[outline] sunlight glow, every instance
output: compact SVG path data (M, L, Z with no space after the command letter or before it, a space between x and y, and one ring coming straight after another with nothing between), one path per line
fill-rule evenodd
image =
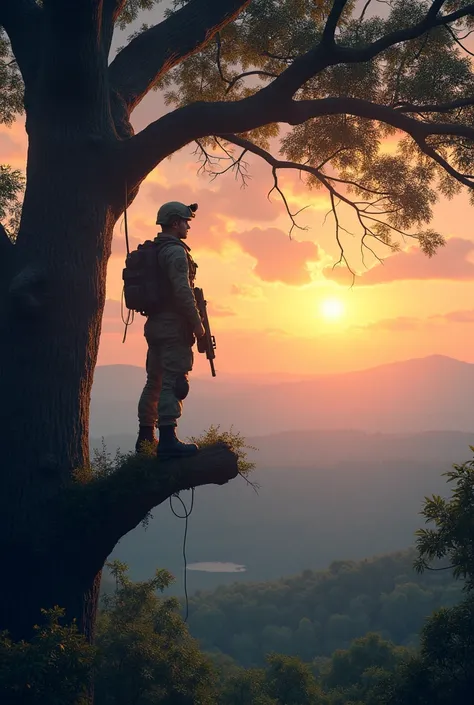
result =
M341 300L335 299L325 299L321 304L320 309L323 317L329 320L336 320L341 318L345 314L345 309L344 305Z

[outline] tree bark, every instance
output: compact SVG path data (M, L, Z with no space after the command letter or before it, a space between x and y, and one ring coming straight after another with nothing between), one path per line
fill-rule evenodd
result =
M62 592L56 575L55 563L67 562L67 551L61 556L48 548L49 530L44 509L71 483L71 472L88 462L88 432L90 395L99 342L102 310L105 300L105 276L115 218L104 190L106 175L93 150L57 147L51 142L42 149L31 147L24 210L13 266L3 280L0 329L0 440L2 451L2 471L0 475L0 533L5 575L17 575L20 580L2 581L0 589L0 628L11 627L15 636L25 636L40 616L30 621L27 595L34 588L43 599L43 607L51 606L51 595L61 607L73 607L58 599ZM21 620L13 625L8 614ZM92 592L92 584L83 586L85 591ZM75 604L74 616L80 616ZM73 565L66 568L73 575Z
M164 21L140 34L134 39L119 53L110 66L110 78L113 88L121 95L129 110L134 109L162 75L207 44L217 32L230 22L249 5L250 0L190 0L187 4Z

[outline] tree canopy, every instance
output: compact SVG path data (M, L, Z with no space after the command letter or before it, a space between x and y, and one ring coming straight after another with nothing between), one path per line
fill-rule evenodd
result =
M134 188L162 159L194 140L204 169L213 175L234 169L245 179L245 154L254 153L272 165L274 184L284 201L294 228L299 221L278 182L279 171L292 168L301 174L311 188L329 191L336 237L341 249L341 261L346 261L344 246L349 228L360 235L363 250L372 258L414 236L429 256L444 242L443 236L429 227L435 202L441 197L450 198L464 188L472 189L473 92L474 82L467 39L472 29L474 5L462 0L391 0L385 3L369 0L361 7L351 0L257 0L206 2L202 0L173 0L162 22L153 26L143 25L109 63L110 91L122 108L115 110L116 131L130 137L123 146L127 182ZM40 21L42 12L57 12L62 2L6 1L0 13L0 21L10 35L17 64L27 82L34 77L34 56L39 40L27 46L17 35L18 21L24 20L27 28ZM140 18L141 10L151 10L161 0L91 0L84 5L100 8L102 50L108 56L115 24L122 29ZM133 138L119 111L133 111L151 88L163 90L171 111ZM21 104L17 70L11 67L10 51L4 36L0 45L0 79L5 88L0 107L2 119L10 121Z

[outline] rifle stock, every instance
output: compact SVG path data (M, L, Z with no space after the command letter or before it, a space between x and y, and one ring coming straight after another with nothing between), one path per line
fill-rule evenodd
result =
M194 292L198 308L205 331L205 335L201 338L197 340L197 348L200 353L205 353L210 365L212 377L216 376L214 364L216 343L215 337L211 333L210 325L207 313L207 302L204 297L203 291L201 288L195 287Z

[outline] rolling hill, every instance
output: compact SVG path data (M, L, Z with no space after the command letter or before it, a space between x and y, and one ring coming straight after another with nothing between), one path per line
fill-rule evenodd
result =
M434 430L472 431L474 422L469 390L474 389L474 365L442 356L432 356L344 374L317 376L311 378L279 381L266 378L259 383L245 379L194 377L180 428L183 435L198 434L213 424L228 428L232 425L247 436L262 435L290 430L351 429L385 433L422 432ZM96 368L91 407L91 433L93 437L136 431L136 406L144 381L144 369L130 366L119 365Z

